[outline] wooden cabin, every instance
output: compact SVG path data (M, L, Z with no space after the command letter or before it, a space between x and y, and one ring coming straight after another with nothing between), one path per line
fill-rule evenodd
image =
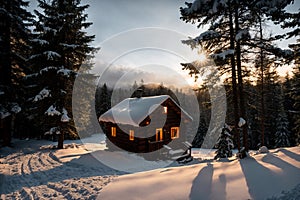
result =
M174 149L178 149L178 146L182 146L182 143L186 141L187 124L192 121L192 117L185 111L168 95L157 96L134 98L128 98L122 101L103 114L99 117L100 125L101 123L107 138L107 142L109 150L115 145L127 151L139 153L143 153L152 152L160 149L167 145ZM110 144L111 141L114 145Z

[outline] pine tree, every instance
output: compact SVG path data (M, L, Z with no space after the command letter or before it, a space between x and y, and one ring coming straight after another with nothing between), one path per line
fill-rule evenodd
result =
M215 159L221 158L225 158L232 157L232 150L234 146L233 143L230 128L229 126L225 124L224 128L223 128L217 143L216 145L217 151L215 152L216 154L214 158Z
M99 87L99 89L96 94L96 108L97 116L99 117L104 113L111 108L111 104L110 101L111 97L110 97L108 88L107 87L106 83L104 83L102 87Z
M32 21L33 16L24 8L29 6L29 2L21 0L0 1L0 66L0 123L1 135L3 139L3 145L6 146L10 145L11 139L11 127L11 122L13 114L20 111L21 109L18 103L20 99L18 88L19 88L20 80L26 67L26 61L29 51L29 47L28 42L30 35L29 27Z
M283 90L281 87L281 91L279 95L280 96L279 100L280 99L279 103L280 107L279 112L277 116L276 123L275 143L275 147L286 147L290 146L290 137L289 124L286 112L284 108L284 103Z
M35 11L38 17L38 21L35 26L36 37L33 41L34 43L33 47L34 55L31 56L32 68L33 73L28 77L33 77L38 86L35 89L37 95L31 99L35 107L32 109L35 120L39 118L37 126L41 127L42 131L51 134L58 134L58 148L63 148L64 135L69 136L77 136L72 114L72 89L74 81L77 75L77 72L89 54L96 50L88 44L94 39L94 36L88 36L84 30L89 27L92 23L86 22L87 18L85 11L89 5L81 5L79 0L53 0L48 2L39 0L39 6L43 12Z
M292 115L293 121L293 125L294 127L292 128L294 137L295 145L300 144L300 88L299 90L300 86L300 39L298 39L296 44L293 44L291 47L293 48L295 56L295 65L293 73L294 73L294 76L292 80L291 89L291 96L293 100L293 105L291 113Z
M233 105L234 109L233 115L235 127L237 126L240 117L246 118L246 102L243 85L243 79L246 73L242 70L242 43L248 40L250 36L249 28L254 23L249 19L248 2L234 1L213 1L209 2L201 0L197 0L192 3L186 3L187 7L185 8L180 8L182 17L180 18L186 22L198 23L198 27L205 25L209 25L209 29L195 38L183 42L194 48L200 45L214 60L222 74L230 73L231 79ZM248 143L247 124L243 128L243 144L248 151ZM235 139L240 150L239 134L237 128L235 128L234 131ZM194 66L185 64L184 69L192 70L197 73Z
M198 148L200 148L204 140L204 138L207 132L208 128L208 126L205 121L204 117L200 116L200 119L197 132L192 142L193 147Z

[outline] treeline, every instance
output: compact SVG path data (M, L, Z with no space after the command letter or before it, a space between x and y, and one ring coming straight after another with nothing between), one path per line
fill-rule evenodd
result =
M277 73L275 69L270 69L266 75L268 76L264 91L265 110L263 115L261 108L261 83L254 84L250 81L245 84L246 115L248 127L249 137L246 139L250 149L257 149L263 145L269 148L296 146L300 143L299 125L299 115L294 92L297 88L298 80L298 76L286 76L284 80ZM96 95L96 112L98 117L116 104L129 97L163 95L169 95L183 108L196 119L199 117L198 125L192 123L190 133L197 135L190 135L189 139L192 143L194 147L201 147L206 136L209 137L210 134L220 134L222 129L213 129L214 133L210 133L208 128L211 121L212 103L212 99L209 92L208 87L204 85L195 90L193 94L185 92L177 88L170 89L162 84L152 85L144 84L142 80L139 84L135 83L129 88L124 88L112 89L105 84L97 86ZM234 109L232 97L232 86L227 81L224 85L225 88L227 105L222 105L226 111L226 123L230 126L234 127ZM200 113L195 113L195 108L191 107L191 99L193 95L197 97ZM243 141L242 129L238 128L240 137L240 141ZM261 120L262 114L265 118L264 121ZM237 142L235 141L235 147L237 147Z
M274 70L272 73L273 78L265 85L264 99L265 103L264 112L261 108L261 84L252 84L249 82L245 83L245 104L248 134L247 143L250 149L257 149L262 146L266 146L269 148L286 147L299 145L300 141L299 122L299 108L294 93L295 90L299 90L296 86L298 83L299 79L295 76L291 78L287 76L285 80L281 80ZM206 115L200 115L200 121L197 135L192 143L196 147L200 147L207 132L210 121L211 104L208 89L204 87L197 91L198 100L200 100L199 105L205 114ZM227 101L226 123L234 129L234 107L232 97L232 86L229 84L225 84ZM241 143L243 140L242 128L237 127L237 130L240 136L239 139ZM234 141L235 147L237 147L237 141ZM263 116L265 120L261 120Z
M226 76L228 79L228 91L230 91L230 111L227 117L233 118L233 129L234 139L238 149L248 151L250 146L249 140L253 141L258 139L250 137L258 133L259 125L261 134L260 145L264 145L275 146L275 134L280 135L285 128L283 126L293 126L293 135L299 135L299 50L300 42L299 37L296 43L289 44L289 49L281 49L275 44L279 40L284 40L292 38L297 38L299 35L299 10L295 12L290 12L286 9L295 2L291 0L285 0L267 1L263 0L251 1L239 1L235 0L221 1L214 1L196 0L192 3L186 2L184 7L180 7L181 19L187 23L196 24L198 28L205 27L206 30L196 37L183 41L184 44L189 45L192 49L199 48L209 56L213 61L219 74L210 74L205 83L210 83L209 79L218 80L219 76ZM294 62L295 65L293 86L289 87L283 86L276 86L276 82L275 75L271 73L273 68L280 66L288 65ZM207 71L208 66L197 61L190 61L190 63L182 63L185 70L189 70L192 75L199 76L203 76ZM275 131L275 124L279 117L281 118L282 130ZM275 35L270 34L275 24L280 29L279 34ZM294 118L289 125L282 120L285 118L285 112L287 117ZM278 95L289 95L290 100L295 102L287 102L288 97L279 100ZM247 123L240 127L238 125L241 118ZM292 139L297 136L290 138L294 144L299 142L299 139ZM294 110L289 110L292 105ZM254 146L259 142L253 142ZM213 84L208 87L215 87ZM281 105L281 109L276 108ZM285 84L289 84L288 80Z
M5 0L0 2L0 106L0 139L3 145L8 147L11 143L11 136L23 138L32 137L40 138L47 137L52 137L58 140L58 148L63 148L63 142L64 138L78 138L77 130L74 125L72 110L72 91L75 79L79 74L79 70L88 72L92 66L89 59L97 49L89 45L96 36L87 34L86 30L92 23L87 21L87 17L86 10L89 5L82 5L80 0L54 0L50 1L38 0L38 9L32 13L27 10L30 2L22 0ZM83 104L87 107L88 104Z

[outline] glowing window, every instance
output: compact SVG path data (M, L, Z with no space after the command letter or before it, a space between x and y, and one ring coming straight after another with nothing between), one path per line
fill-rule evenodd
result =
M163 139L163 132L162 128L158 128L157 130L156 128L156 141L162 141Z
M168 111L168 107L165 106L164 108L164 112L166 115Z
M114 137L116 137L116 127L111 127L111 135Z
M179 138L179 127L172 127L171 130L171 137L172 139Z
M134 139L134 130L130 130L129 136L129 140L133 141Z

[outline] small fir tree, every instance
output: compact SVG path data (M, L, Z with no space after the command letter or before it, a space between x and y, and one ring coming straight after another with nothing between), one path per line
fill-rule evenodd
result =
M232 139L231 130L229 126L225 124L224 128L222 130L221 134L219 138L216 146L217 148L216 155L214 158L214 159L223 158L227 158L232 156L232 150L234 146L233 143Z

